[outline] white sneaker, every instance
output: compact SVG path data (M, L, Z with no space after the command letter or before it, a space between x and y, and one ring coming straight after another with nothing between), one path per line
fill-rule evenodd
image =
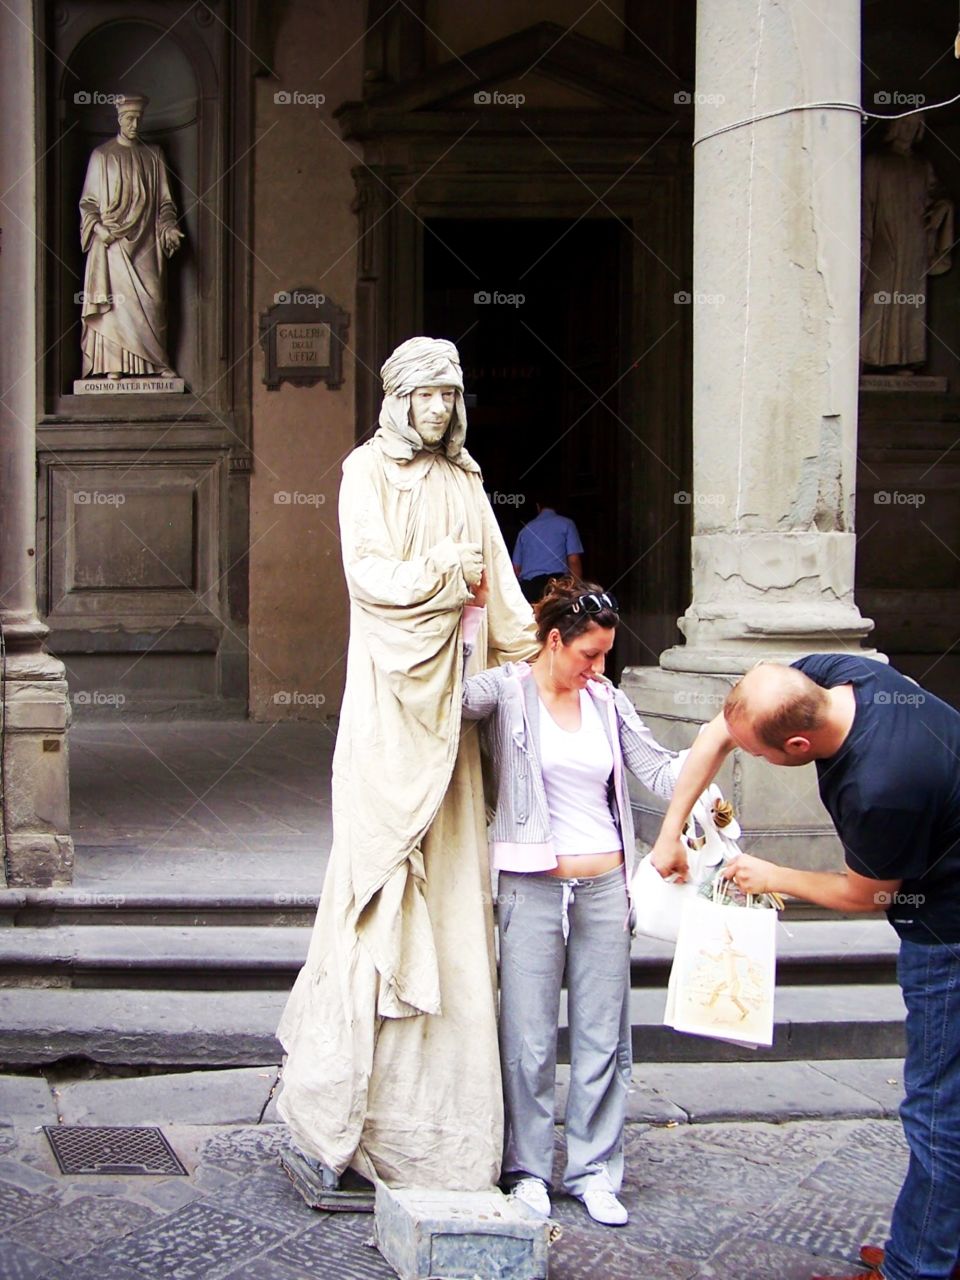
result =
M611 1191L603 1189L586 1189L581 1198L591 1218L604 1225L611 1226L622 1226L628 1222L628 1213L626 1209Z
M511 1189L510 1196L541 1217L549 1218L551 1214L551 1203L546 1185L543 1180L532 1176L528 1176L518 1181Z

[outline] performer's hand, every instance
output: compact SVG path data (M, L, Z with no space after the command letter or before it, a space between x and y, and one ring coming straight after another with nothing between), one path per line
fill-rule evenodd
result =
M179 247L184 235L184 233L174 226L168 226L161 229L161 245L165 253L169 256L173 254Z
M673 841L660 835L651 851L651 862L660 875L665 879L676 873L678 881L686 881L688 872L688 861L685 847L679 839Z
M483 569L479 583L471 589L471 598L467 603L472 606L482 608L486 606L487 601L489 594L489 586L486 569Z
M461 542L456 544L461 563L461 568L465 581L469 587L475 587L480 584L483 573L483 567L482 548L480 544Z
M777 869L777 865L748 854L740 854L723 868L722 873L725 878L733 880L741 891L751 894L758 894L776 891L773 881Z

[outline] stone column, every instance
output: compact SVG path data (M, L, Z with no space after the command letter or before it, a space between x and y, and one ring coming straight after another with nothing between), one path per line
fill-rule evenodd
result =
M0 147L0 227L0 467L0 622L4 649L2 678L3 816L0 840L4 847L4 876L9 885L69 884L72 875L73 845L70 837L67 736L69 705L63 664L42 650L47 629L38 617L36 587L36 455L35 434L37 373L36 324L37 255L40 234L36 226L35 61L32 6L28 0L12 0L0 8L0 118L5 122Z
M793 111L715 134L721 127L785 107L818 102L859 103L859 0L755 0L698 0L694 255L693 494L692 602L679 624L687 642L664 652L659 668L629 672L623 684L653 727L679 746L691 741L691 726L715 714L734 679L763 657L788 661L812 651L857 649L874 624L860 615L853 598L855 539L853 529L858 378L860 118L856 112L833 107ZM797 819L796 789L758 772L755 788L746 785L757 762L737 761L726 784L737 788L746 825L771 827L772 847L782 854L786 825L775 816L789 808ZM829 864L834 846L819 802L805 803L796 833L805 839L799 862ZM815 780L811 769L805 786L815 800Z

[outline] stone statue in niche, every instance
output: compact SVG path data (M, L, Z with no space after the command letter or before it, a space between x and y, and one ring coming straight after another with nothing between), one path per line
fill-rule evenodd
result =
M148 99L140 95L117 95L119 135L91 152L80 202L82 247L87 256L82 301L82 332L83 376L118 383L130 378L177 379L166 346L166 261L180 246L184 234L177 226L177 211L170 192L167 168L160 148L140 141L141 122Z
M908 377L927 360L926 298L928 276L943 274L950 269L954 214L953 203L943 192L930 161L913 150L926 128L921 115L912 115L889 122L882 150L865 158L862 183L860 352L863 365Z

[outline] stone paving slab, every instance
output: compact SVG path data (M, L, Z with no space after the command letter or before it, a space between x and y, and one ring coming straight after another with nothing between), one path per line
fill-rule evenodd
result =
M756 1124L734 1123L628 1127L624 1199L632 1218L626 1227L612 1231L592 1222L579 1202L556 1194L554 1215L564 1234L551 1250L551 1280L806 1280L815 1269L846 1272L862 1240L882 1240L906 1151L898 1123L887 1120L835 1120ZM99 1175L87 1178L59 1176L44 1136L25 1126L18 1131L18 1148L0 1160L0 1280L335 1280L390 1280L392 1273L370 1242L372 1221L365 1215L317 1213L304 1206L276 1162L285 1134L282 1125L175 1125L163 1129L190 1173L185 1179ZM17 1166L24 1171L19 1184L10 1178ZM558 1131L557 1154L562 1157L562 1131Z
M42 1076L12 1075L0 1075L0 1126L23 1124L43 1125L57 1123L57 1113L50 1087Z
M54 1093L63 1122L70 1124L108 1125L231 1124L258 1124L278 1079L279 1066L270 1065L209 1072L187 1072L113 1080L84 1081L54 1086Z
M896 1118L904 1094L902 1058L833 1061L822 1061L812 1064L817 1071L843 1084L850 1086L877 1104L876 1114Z
M758 1062L751 1064L635 1064L626 1113L630 1124L658 1125L714 1122L726 1120L767 1121L807 1118L895 1118L902 1093L902 1060L896 1059L803 1063ZM65 1122L87 1124L177 1124L280 1123L276 1102L282 1088L278 1064L258 1067L175 1073L54 1085L57 1108ZM0 1102L6 1094L11 1106L30 1116L30 1099L47 1086L35 1077L0 1077ZM566 1104L570 1067L563 1063L557 1069L556 1120L561 1124ZM56 1123L56 1113L47 1088L48 1100L45 1123ZM0 1126L0 1156L3 1150L3 1130Z
M872 1117L891 1114L887 1106L853 1084L859 1063L759 1062L753 1063L708 1063L637 1065L634 1071L634 1079L647 1080L658 1096L667 1099L693 1123L741 1121ZM893 1061L881 1060L888 1075ZM902 1070L902 1062L896 1061L897 1073ZM838 1066L846 1070L831 1071Z

